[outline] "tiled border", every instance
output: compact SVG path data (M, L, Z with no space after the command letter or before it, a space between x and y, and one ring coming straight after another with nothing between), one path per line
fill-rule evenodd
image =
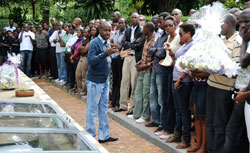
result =
M138 135L147 141L154 144L159 147L163 149L165 151L169 153L186 153L186 149L176 149L177 144L175 143L165 143L164 140L159 139L158 137L154 135L153 131L149 129L142 125L136 123L131 119L128 118L120 113L116 113L109 109L108 112L108 117L112 119L128 129L134 133ZM78 96L73 92L69 90L65 87L63 87L55 82L56 81L52 80L46 79L49 81L55 86L62 89L67 92L79 99L85 103L86 103L86 97L82 97Z

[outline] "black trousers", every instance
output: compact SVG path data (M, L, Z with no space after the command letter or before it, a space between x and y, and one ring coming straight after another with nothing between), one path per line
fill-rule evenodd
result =
M70 88L74 88L76 83L76 74L75 76L77 66L79 61L80 60L74 60L74 63L73 64L69 62L67 62L67 67L68 71L69 79ZM69 57L70 59L70 56Z
M57 78L58 76L57 62L56 55L56 47L51 47L50 50L50 72L52 77Z
M224 146L223 153L248 153L249 147L248 138L247 138L245 121L244 114L244 109L245 103L234 103L234 105L232 113L229 121L226 128L226 137Z
M122 74L123 60L116 60L112 61L111 65L113 78L112 91L112 104L111 102L112 107L116 107L117 106L119 107L120 94L120 90L121 84Z
M207 149L208 153L223 153L224 143L225 145L226 133L226 129L231 116L234 104L233 100L232 99L232 91L229 91L223 90L209 86L208 86L207 90L206 111L206 117L207 137Z
M32 54L31 65L31 67L30 74L33 75L39 74L39 70L38 63L36 60L37 48L34 47Z

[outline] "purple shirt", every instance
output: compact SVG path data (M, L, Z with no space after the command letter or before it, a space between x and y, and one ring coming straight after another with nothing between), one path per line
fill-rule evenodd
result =
M194 41L190 41L192 42L186 43L180 48L179 48L175 54L176 61L180 56L181 56L185 54L191 47L194 43ZM182 73L182 72L179 71L176 66L174 66L173 75L173 81L177 81ZM187 75L183 80L182 82L192 82L192 78ZM186 69L183 71L188 74L189 71Z

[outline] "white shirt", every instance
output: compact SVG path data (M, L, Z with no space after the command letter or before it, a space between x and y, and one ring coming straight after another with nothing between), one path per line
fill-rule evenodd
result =
M67 52L70 52L71 50L71 48L76 42L78 40L77 33L74 33L69 39L67 43L66 44Z
M130 41L131 43L135 41L136 41L134 35L136 29L138 25L135 27L131 26L131 36Z
M24 31L23 33L22 40L20 44L20 50L26 50L33 51L33 45L31 39L27 36L31 36L32 39L35 40L35 34L33 32L29 31L28 32ZM18 37L20 40L21 34L21 32Z
M250 54L250 42L249 40L248 45L246 52L249 54Z
M56 53L59 53L64 51L64 47L62 47L60 46L60 42L58 42L54 43L53 40L59 40L59 37L61 37L66 33L63 29L62 31L58 36L58 30L56 30L52 35L49 40L51 44L52 47L52 44L55 45L56 49Z
M120 34L120 30L116 30L112 37L110 38L112 39L114 44L122 45L122 42L121 42L125 34L125 30L121 33Z
M175 33L178 34L179 34L180 26L181 24L182 26L183 22L180 22L176 28L176 29Z
M154 36L155 34L156 39L160 37L161 37L163 30L160 28L159 27L157 31L154 31Z
M12 32L17 29L13 26L12 28L10 27L5 27L5 30L8 31L12 31Z

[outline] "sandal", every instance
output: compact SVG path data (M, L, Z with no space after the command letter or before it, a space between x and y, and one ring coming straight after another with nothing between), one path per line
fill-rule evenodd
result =
M112 110L115 112L119 110L119 107L117 105L116 107L112 107Z
M199 150L200 149L197 145L193 145L195 146L192 146L187 149L187 152L195 152Z
M166 143L170 143L181 142L181 138L178 138L174 136L170 137L166 140L165 141Z
M176 149L184 149L189 147L191 145L183 142L182 142L176 146Z
M114 108L110 102L108 105L108 108Z

